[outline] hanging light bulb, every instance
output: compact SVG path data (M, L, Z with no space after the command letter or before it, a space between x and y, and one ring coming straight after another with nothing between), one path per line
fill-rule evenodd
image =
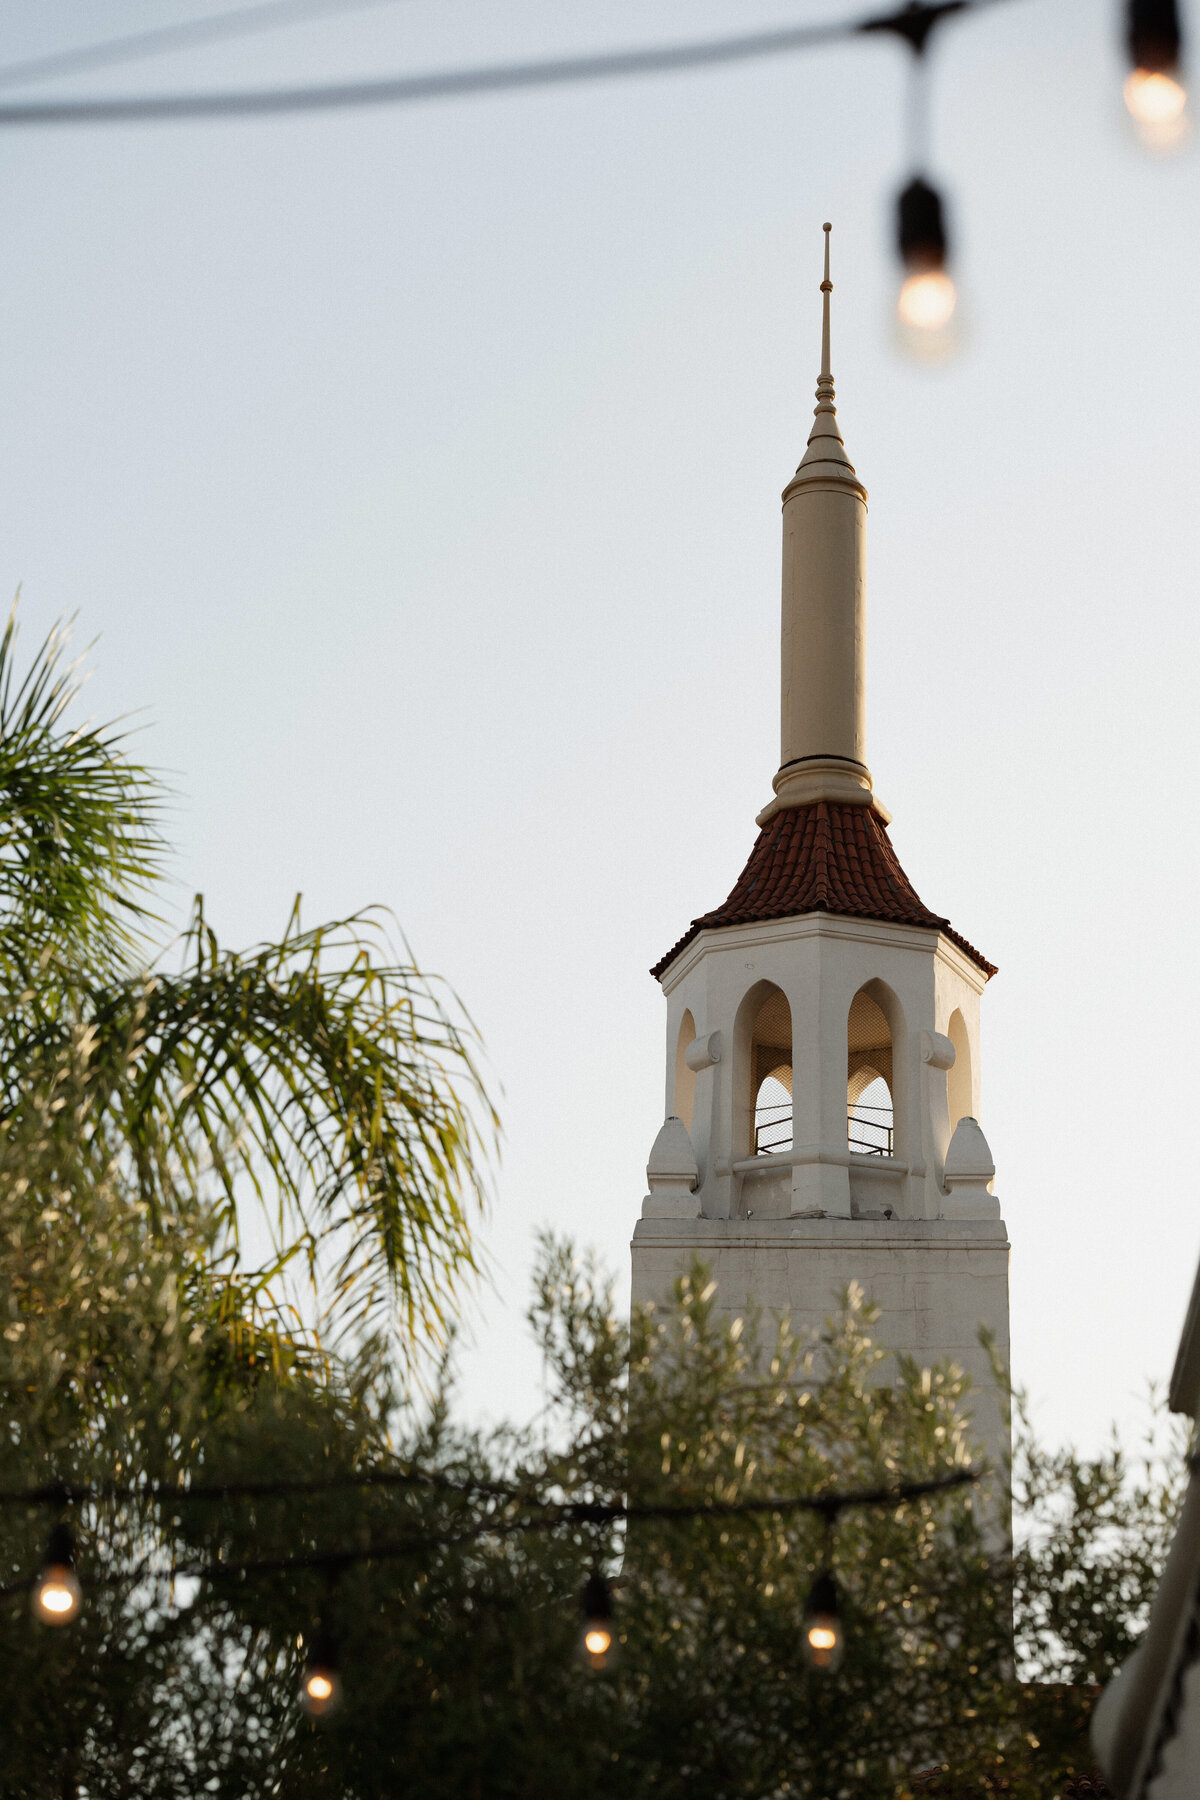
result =
M897 246L904 274L897 299L897 332L902 348L921 361L942 360L958 346L957 290L947 267L948 249L941 196L921 177L915 177L899 195L897 214Z
M1147 148L1163 155L1181 148L1191 132L1182 62L1182 40L1176 0L1128 0L1126 41L1131 67L1123 85L1123 99L1140 141Z
M584 1587L580 1603L582 1626L579 1642L580 1654L587 1667L597 1674L614 1667L619 1653L615 1629L613 1600L608 1582L602 1575L593 1574Z
M827 1568L818 1574L811 1587L803 1627L803 1649L806 1660L813 1669L834 1672L841 1662L844 1644L837 1587L832 1573Z
M70 1527L59 1523L51 1533L45 1559L36 1579L32 1594L32 1605L35 1616L46 1624L58 1625L70 1622L79 1616L82 1605L82 1590L75 1571L74 1544Z
M300 1692L300 1706L312 1718L324 1718L337 1709L342 1697L342 1686L339 1673L336 1646L331 1633L323 1628L315 1637L306 1661Z

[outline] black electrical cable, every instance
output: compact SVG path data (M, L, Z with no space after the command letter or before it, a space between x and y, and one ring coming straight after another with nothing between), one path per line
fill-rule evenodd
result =
M399 105L713 67L824 46L869 34L891 33L909 39L921 20L970 15L1001 0L963 0L961 5L915 3L897 11L858 20L774 29L703 41L566 57L302 87L104 98L0 103L0 127L193 121L336 111L372 106Z
M209 15L116 38L112 38L0 66L0 89L72 75L93 69L217 43L384 4L394 4L396 0L263 0L263 3Z
M897 1507L915 1499L944 1493L978 1482L984 1471L972 1465L949 1475L873 1489L728 1502L670 1502L639 1504L596 1502L545 1503L539 1514L517 1519L488 1519L459 1532L417 1536L364 1548L288 1553L275 1557L176 1565L156 1576L165 1582L180 1579L235 1579L305 1570L337 1570L360 1564L394 1560L475 1541L488 1536L505 1537L582 1526L601 1526L641 1521L676 1521L804 1512L820 1513L828 1525L842 1511L866 1507ZM153 1579L156 1573L147 1566L85 1577L85 1586L111 1588ZM0 1600L28 1591L31 1579L0 1587Z
M351 1488L395 1488L412 1486L463 1495L483 1494L501 1498L514 1498L513 1489L483 1482L456 1483L440 1476L414 1469L397 1470L372 1470L302 1478L240 1479L218 1482L191 1482L186 1487L164 1482L75 1484L68 1482L47 1483L24 1489L0 1490L0 1506L60 1506L95 1501L144 1501L171 1504L187 1502L214 1502L242 1498L258 1499L317 1494Z
M195 1482L184 1487L162 1482L77 1484L67 1482L47 1483L23 1489L0 1490L0 1505L63 1507L70 1504L110 1501L150 1501L168 1504L304 1496L348 1489L418 1487L465 1497L481 1494L513 1502L528 1503L529 1496L513 1486L474 1481L458 1482L412 1467L398 1470L370 1470L301 1478L239 1479L213 1483ZM848 1505L880 1503L872 1495L891 1497L899 1490L885 1489L853 1494L847 1498L836 1495L790 1499L786 1504L826 1511ZM934 1485L957 1485L977 1477L969 1471L935 1479ZM774 1502L753 1502L756 1510L770 1509ZM660 1511L641 1511L639 1517L660 1516Z

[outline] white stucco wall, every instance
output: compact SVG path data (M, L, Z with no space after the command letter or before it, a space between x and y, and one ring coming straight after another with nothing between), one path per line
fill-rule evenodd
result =
M989 1359L979 1341L980 1328L990 1330L1003 1363L1009 1360L1008 1239L1002 1220L893 1221L821 1219L696 1220L642 1219L633 1232L633 1304L668 1300L674 1281L699 1258L717 1281L717 1308L732 1318L760 1309L767 1333L773 1334L775 1318L785 1315L799 1334L818 1333L850 1280L857 1280L882 1311L875 1335L881 1346L910 1353L925 1367L950 1359L970 1375L979 1396L972 1408L979 1436L998 1463L1007 1455L1009 1436Z

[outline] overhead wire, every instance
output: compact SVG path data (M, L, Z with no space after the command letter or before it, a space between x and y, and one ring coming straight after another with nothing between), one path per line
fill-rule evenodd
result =
M75 1484L68 1482L47 1483L21 1489L0 1490L0 1505L59 1506L92 1502L150 1501L170 1504L193 1501L210 1503L233 1499L302 1496L353 1488L393 1488L413 1486L464 1495L483 1494L512 1499L515 1490L492 1483L478 1482L455 1483L431 1473L415 1469L383 1469L298 1478L238 1479L214 1482L190 1482L186 1485L158 1482Z
M27 83L49 80L136 60L209 45L322 19L351 11L395 4L395 0L264 0L260 3L51 53L0 66L0 90Z
M149 1500L171 1504L188 1501L214 1502L233 1499L307 1496L340 1490L416 1486L465 1497L482 1494L511 1501L528 1500L520 1488L493 1482L457 1482L416 1468L344 1472L326 1476L196 1482L181 1487L170 1483L47 1483L21 1489L0 1490L0 1505L53 1506L110 1501ZM879 1504L978 1479L980 1471L970 1468L949 1475L894 1487L789 1498L780 1504L817 1510ZM690 1514L697 1512L697 1504L664 1503L639 1510L638 1517L654 1517L682 1510ZM631 1509L597 1502L616 1516L624 1516ZM703 1503L707 1506L737 1510L742 1503ZM757 1501L750 1503L756 1510L771 1509L777 1502ZM580 1508L594 1503L574 1502L569 1504Z
M998 4L1003 0L964 0L932 5L918 0L898 10L845 21L777 28L705 40L344 82L263 89L6 102L0 103L0 127L114 124L262 117L424 103L430 101L654 75L735 64L820 47L866 35L894 34L912 42L913 31L953 14L959 18Z
M942 1494L979 1482L985 1470L973 1464L943 1476L871 1489L732 1501L626 1503L589 1501L533 1502L543 1510L515 1519L488 1518L458 1531L427 1533L371 1546L282 1553L278 1556L175 1564L157 1574L160 1579L235 1579L308 1570L338 1570L367 1563L390 1561L492 1537L508 1537L560 1530L573 1526L606 1526L636 1522L667 1522L811 1512L821 1515L828 1524L844 1511L862 1508L897 1507L916 1499ZM113 1571L86 1577L86 1586L109 1588L134 1585L157 1576L145 1562L136 1569ZM27 1592L36 1576L0 1587L0 1600Z

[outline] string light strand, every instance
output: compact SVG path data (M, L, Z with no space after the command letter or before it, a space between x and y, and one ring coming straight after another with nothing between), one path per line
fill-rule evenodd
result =
M752 61L889 32L910 39L920 20L936 22L951 13L961 17L1008 0L959 0L954 4L930 4L917 0L899 11L855 20L776 29L708 40L366 80L277 89L0 102L0 127L118 124L208 120L348 110L363 107L390 106L659 74Z
M478 1481L455 1482L417 1468L398 1470L368 1470L327 1476L195 1483L182 1488L169 1483L97 1484L48 1483L20 1490L0 1490L0 1504L59 1507L75 1504L145 1500L171 1504L184 1501L213 1502L245 1498L299 1497L343 1490L413 1486L463 1497L483 1495L518 1504L545 1504L518 1487ZM875 1504L977 1479L982 1470L967 1469L947 1477L931 1478L932 1483L912 1483L897 1487L746 1503L760 1509L807 1507L817 1511ZM598 1508L614 1516L661 1517L682 1509L690 1515L707 1508L674 1503L630 1509L616 1504L581 1502L570 1505ZM738 1509L743 1503L713 1503L706 1510Z
M73 75L87 70L199 48L266 31L312 23L375 6L392 4L394 0L264 0L257 4L100 41L0 65L0 89Z
M634 1503L584 1501L542 1504L542 1511L519 1519L488 1519L461 1531L420 1535L366 1547L286 1553L276 1557L175 1564L160 1579L246 1579L254 1576L316 1570L335 1571L357 1565L396 1560L469 1543L489 1536L506 1537L581 1526L604 1526L641 1521L719 1520L740 1516L817 1512L830 1521L843 1511L861 1508L896 1507L917 1499L945 1493L979 1482L985 1470L973 1465L942 1476L880 1488L800 1496L776 1496L737 1501ZM108 1588L133 1585L155 1577L152 1570L144 1563L137 1568L86 1576L85 1586ZM0 1588L0 1600L29 1591L32 1582L29 1578Z
M69 1482L49 1483L23 1489L0 1490L0 1506L60 1506L93 1502L143 1501L172 1504L178 1502L219 1502L232 1499L254 1499L313 1495L347 1489L416 1487L466 1496L482 1494L505 1499L517 1498L517 1489L483 1481L456 1482L418 1469L351 1471L319 1477L227 1480L219 1482L190 1482L186 1487L164 1482L78 1484Z

